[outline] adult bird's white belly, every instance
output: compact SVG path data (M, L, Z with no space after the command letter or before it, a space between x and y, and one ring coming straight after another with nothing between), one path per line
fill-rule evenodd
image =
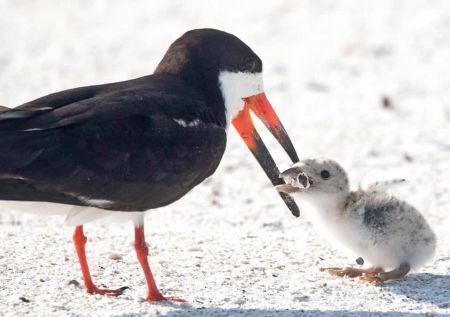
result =
M7 210L12 210L34 214L38 216L45 215L56 215L65 216L65 225L81 225L95 221L100 221L106 223L114 223L132 221L135 223L140 221L142 212L126 212L105 210L100 208L83 206L79 206L63 204L44 202L11 201L10 201L0 201L0 208Z

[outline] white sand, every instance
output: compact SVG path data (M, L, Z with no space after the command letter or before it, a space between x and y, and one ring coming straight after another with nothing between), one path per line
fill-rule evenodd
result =
M349 259L323 242L304 219L292 217L236 133L231 131L227 152L216 174L177 203L147 215L147 236L151 252L151 263L158 283L164 294L185 297L189 304L150 304L143 301L146 293L145 282L131 245L133 233L131 224L87 226L89 260L95 281L111 287L130 286L123 296L115 298L88 295L80 288L67 284L71 280L82 281L71 238L72 228L63 226L63 218L33 216L0 209L0 315L59 316L314 316L421 316L425 314L450 314L450 176L450 1L271 1L225 1L214 3L195 1L75 1L27 1L1 0L0 5L0 104L14 106L54 91L84 85L122 80L151 73L169 44L186 30L199 27L214 27L232 32L248 43L264 61L266 92L283 121L301 156L324 155L337 159L348 169L355 183L372 169L381 169L389 175L404 174L409 180L399 194L421 209L440 238L435 260L403 281L387 283L382 286L368 285L357 280L335 278L318 271L319 266L354 264L354 259ZM287 167L288 159L272 138L266 137L267 142L281 167ZM393 107L385 110L380 104L383 94L391 98ZM113 252L123 255L122 261L108 259Z

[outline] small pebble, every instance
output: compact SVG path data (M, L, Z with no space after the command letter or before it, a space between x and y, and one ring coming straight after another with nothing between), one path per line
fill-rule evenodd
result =
M405 161L409 162L413 162L414 160L414 158L410 155L407 153L405 153L404 156Z
M68 285L73 285L77 287L81 286L80 285L80 283L76 280L70 280L68 283Z
M293 298L294 301L301 302L305 302L309 301L309 296L297 296Z
M122 256L119 254L113 253L111 254L110 254L108 258L112 260L122 260Z
M391 98L388 96L383 96L382 99L382 104L383 108L388 109L394 108L393 107L393 106Z
M19 297L20 300L25 303L29 303L30 301L30 300L24 297Z

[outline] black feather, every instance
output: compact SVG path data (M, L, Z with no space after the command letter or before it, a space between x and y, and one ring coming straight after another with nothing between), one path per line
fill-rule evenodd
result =
M10 111L19 114L0 121L0 200L12 200L44 201L74 204L89 205L86 199L100 199L112 201L109 210L134 211L145 210L169 204L178 199L216 170L225 149L226 137L225 130L199 95L181 80L169 75L153 75L125 82L74 89L40 98ZM197 127L183 127L174 119L188 121L199 120ZM12 194L15 185L18 192Z

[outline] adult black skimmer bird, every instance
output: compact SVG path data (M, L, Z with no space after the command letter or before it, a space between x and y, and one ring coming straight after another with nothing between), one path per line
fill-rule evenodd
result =
M86 237L83 232L83 224L112 213L130 216L135 224L135 247L138 259L144 271L148 286L147 301L178 300L164 297L158 290L147 261L148 251L144 236L143 212L170 204L183 196L215 171L223 155L227 140L227 130L230 123L235 127L274 185L282 184L277 167L254 127L250 115L250 109L257 115L281 144L293 162L299 161L296 152L286 132L264 93L261 60L246 44L233 35L213 29L199 29L187 32L172 44L152 75L122 82L76 88L51 94L24 104L14 109L1 108L0 116L0 206L16 209L26 208L25 202L48 202L51 208L67 215L66 223L76 225L73 238L87 291L94 294L120 295L124 288L113 290L97 288L91 278L85 254ZM280 194L294 215L299 216L298 206L287 194Z

